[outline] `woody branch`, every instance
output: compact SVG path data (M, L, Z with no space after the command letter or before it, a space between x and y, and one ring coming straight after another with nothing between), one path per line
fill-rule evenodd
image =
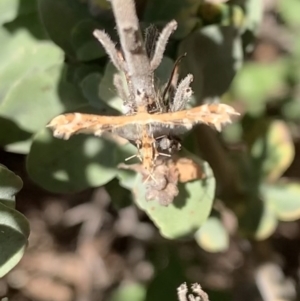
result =
M133 90L134 98L138 106L141 105L146 105L143 98L144 94L149 97L154 97L155 93L153 85L153 74L150 67L150 62L146 52L145 46L139 25L139 22L136 14L135 5L133 0L111 0L113 10L116 22L121 45L127 65L127 73L131 81Z
M95 37L100 41L117 69L126 73L128 83L130 92L130 100L135 102L138 107L146 107L149 102L149 99L155 99L154 79L153 72L158 67L162 60L166 45L169 38L173 31L177 28L177 24L174 20L168 23L161 33L155 45L155 50L151 59L148 57L144 41L143 40L133 0L111 0L113 10L116 22L121 45L125 61L120 56L109 36L104 31L96 30L94 32Z

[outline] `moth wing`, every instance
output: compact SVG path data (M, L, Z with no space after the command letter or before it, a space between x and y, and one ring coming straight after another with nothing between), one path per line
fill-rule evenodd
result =
M215 127L219 132L224 124L231 123L231 119L233 115L240 115L232 107L224 104L206 104L191 109L173 112L165 113L153 116L151 122L155 123L160 126L169 127L170 129L179 130L183 132L185 130L189 130L196 124L201 123L209 125Z
M71 113L69 114L60 115L51 120L47 126L52 130L55 137L67 140L73 135L81 133L88 134L92 134L96 136L100 136L104 131L108 132L113 130L114 126L114 122L108 122L109 117L103 116L86 114L76 113ZM110 117L111 120L114 117Z

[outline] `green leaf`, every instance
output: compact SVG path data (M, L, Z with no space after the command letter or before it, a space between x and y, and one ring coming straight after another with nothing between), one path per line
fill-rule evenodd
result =
M0 108L0 115L4 124L8 124L6 120L10 121L14 131L10 130L11 134L9 138L7 135L8 128L0 127L0 144L4 145L12 141L21 141L29 137L24 133L29 133L33 134L45 126L52 118L66 110L69 110L87 102L82 96L79 88L61 79L62 68L61 64L45 70L38 71L34 73L30 73L20 79L7 94ZM29 139L24 149L24 145L20 145L27 154L30 143ZM15 129L16 125L19 130Z
M2 203L7 206L13 208L15 208L15 196L21 189L23 185L21 178L8 169L4 166L0 164L0 203Z
M177 245L171 244L172 245L164 244L158 244L156 248L153 248L152 261L156 266L156 271L155 276L149 284L147 291L146 301L160 300L167 301L172 301L176 300L176 288L181 284L186 281L186 271L187 267L184 266L185 262L179 254L178 250Z
M25 1L19 0L18 13L17 17L12 20L4 25L7 30L11 33L15 33L21 29L25 29L29 32L36 38L40 40L47 40L48 38L45 31L40 19L37 6L37 0L31 0Z
M94 30L99 28L99 24L92 20L88 19L87 20L83 20L74 26L71 35L72 44L76 52L77 58L82 61L87 61L99 58L105 56L106 54L101 44L93 35Z
M81 86L81 82L88 76L91 75L98 74L102 81L102 70L105 66L102 65L89 63L89 64L68 65L67 68L66 74L70 81ZM96 84L100 85L100 81ZM98 89L97 92L98 94Z
M110 61L106 66L103 78L99 86L98 94L101 99L111 107L121 112L123 111L123 100L119 97L115 87L113 84L113 79L114 75L118 72L114 66ZM124 88L126 92L127 90L128 89L126 84L125 75L123 75Z
M228 250L229 245L229 236L227 232L219 218L212 216L207 219L200 228L195 234L195 239L199 246L208 252L220 252Z
M10 143L4 147L5 151L18 154L28 154L30 150L30 148L32 141L32 135L30 135L30 138L26 140L22 141L17 141L17 142ZM19 134L18 134L17 138L18 137L22 140Z
M181 42L179 49L179 53L188 53L187 57L182 62L182 67L185 73L191 73L194 77L192 87L199 102L206 98L220 96L227 91L237 71L241 66L243 58L242 44L240 38L236 33L236 29L232 27L221 27L214 25L210 25L196 31Z
M21 30L15 33L0 49L0 104L4 101L4 97L9 90L14 85L23 77L33 72L38 72L47 69L52 66L63 62L63 54L61 50L50 42L41 41L37 41L26 31Z
M67 0L38 0L38 4L41 17L45 28L48 33L50 38L66 52L70 56L76 57L76 51L73 46L71 37L73 28L82 20L90 17L89 16L87 6L79 1Z
M264 6L262 1L260 0L246 0L245 3L246 18L245 19L246 22L245 27L252 33L256 33L259 28L260 25L263 17L263 10Z
M29 234L29 224L25 217L14 209L15 205L15 195L22 187L22 183L21 179L3 165L0 165L0 242L0 278L10 271L19 261L23 255L26 247Z
M245 64L235 79L232 86L232 90L235 96L235 98L240 99L245 103L246 107L245 109L249 114L256 115L262 114L265 109L265 104L271 96L276 95L276 91L274 89L278 90L283 89L288 65L285 59L281 59L271 63L272 64L250 63Z
M58 82L59 73L46 74L51 66L63 63L63 54L58 48L49 42L35 40L27 31L19 30L9 38L5 35L1 35L4 31L0 31L0 37L3 47L0 48L0 145L4 146L13 143L13 147L7 149L22 153L27 153L30 145L30 138L32 131L31 125L40 126L40 119L47 118L47 111L45 111L45 104L49 106L48 98L43 101L43 98L54 82ZM42 111L37 114L35 112L40 108L38 104L42 104ZM57 95L57 86L52 89ZM6 135L9 130L10 135ZM44 123L48 121L44 119ZM22 128L23 124L26 127Z
M204 26L216 24L223 26L233 26L240 31L239 32L243 31L243 26L245 22L245 18L244 13L242 9L239 5L235 5L231 3L224 3L201 2L197 15L201 18L203 25Z
M268 205L274 212L277 216L279 220L284 221L293 221L300 218L300 203L299 199L300 191L300 184L297 182L289 182L282 180L275 184L266 184L262 185L261 190L264 199L268 204Z
M27 241L29 234L29 226L28 222L24 216L20 213L15 210L4 205L0 202L0 263L0 278L9 272L20 260L24 254L27 245Z
M289 129L285 122L278 120L276 120L270 123L266 133L263 133L263 137L259 137L255 142L252 147L251 152L252 157L261 162L261 175L269 182L274 182L283 174L293 161L295 154L293 139Z
M162 1L158 0L153 0L151 1L147 1L147 4L143 20L150 23L160 22L164 21L167 22L174 19L178 22L178 28L172 36L172 38L182 39L188 35L199 23L199 18L195 17L199 6L199 0L166 0Z
M119 169L118 172L117 177L119 180L119 185L129 190L133 190L135 186L136 182L136 174L135 172L131 170ZM128 158L132 156L137 153L137 149L134 145L130 143L127 143L117 148L117 154L118 162L125 162L126 158ZM135 159L133 157L132 161L128 161L128 164L132 164Z
M72 137L67 141L54 138L49 130L43 129L35 136L27 161L27 169L30 176L33 180L45 189L55 192L73 192L80 191L89 187L97 187L105 184L114 178L117 172L116 167L119 162L116 160L116 144L103 138L85 135L80 135Z
M165 237L171 239L176 239L188 236L193 235L209 216L214 198L215 190L215 181L212 170L206 162L201 164L206 178L203 180L198 180L186 183L185 185L179 184L179 195L175 198L173 203L166 207L162 206L156 201L146 201L144 196L145 194L145 186L142 182L139 175L133 190L135 193L135 200L138 206L147 213L159 229L160 233Z
M101 45L92 35L94 29L105 29L112 37L114 39L116 35L114 28L114 22L112 17L112 12L104 8L105 17L98 18L94 20L91 15L93 9L90 8L87 3L81 1L67 0L38 0L40 13L44 25L51 39L65 51L67 55L84 61L102 57L105 53ZM102 12L101 7L99 12ZM107 15L111 15L108 18Z
M37 1L35 0L31 0L25 1L19 0L18 12L19 16L25 15L33 13L37 11Z
M300 98L298 98L295 94L295 96L287 100L287 102L283 104L282 109L282 113L284 118L290 121L294 121L298 122L300 118Z
M18 149L19 150L18 146L19 146L23 143L24 143L23 148L24 152L22 152L22 147L20 148L20 153L28 153L30 142L31 144L30 139L32 135L31 133L20 129L20 127L14 122L6 118L0 117L0 144L4 146L5 150L9 151L9 147L13 145L12 149L15 146L17 146L16 152L19 152ZM9 131L10 135L6 135L7 131ZM13 149L12 152L14 152Z
M18 81L6 96L0 108L0 112L1 116L9 119L15 122L23 130L33 133L46 125L50 118L55 116L64 110L63 103L62 105L56 91L61 71L61 66L57 66L48 70L29 74Z
M262 214L261 214L259 223L255 232L254 237L258 240L264 240L270 237L275 231L278 224L278 220L276 215L272 209L270 208L269 204L265 202L264 205Z
M112 201L113 208L117 211L127 207L132 206L132 196L130 191L120 186L118 179L116 179L116 178L109 182L105 185L105 189L109 195Z
M84 95L88 100L90 105L96 108L102 109L107 107L106 103L100 98L100 94L99 89L101 81L102 83L102 78L101 74L97 73L92 73L88 75L81 81L80 86ZM102 98L105 95L101 95Z
M11 21L16 18L18 11L19 4L19 0L1 0L0 3L0 13L1 11L0 18L0 25L1 25L7 22Z
M164 56L161 62L161 63L155 71L155 77L159 84L162 86L166 83L167 83L169 79L174 65L174 61L168 57Z
M298 13L300 10L300 4L298 0L280 0L277 2L278 8L278 12L285 22L292 26L296 27L300 25L299 15Z
M262 218L264 214L264 210L265 204L257 195L256 187L252 187L254 191L250 191L250 187L244 198L240 198L235 200L235 202L241 204L238 212L238 217L239 231L245 236L254 237L258 230L261 224Z
M122 284L114 291L112 295L109 299L109 301L122 301L126 300L135 301L144 301L146 296L146 290L145 286L137 283L126 283Z

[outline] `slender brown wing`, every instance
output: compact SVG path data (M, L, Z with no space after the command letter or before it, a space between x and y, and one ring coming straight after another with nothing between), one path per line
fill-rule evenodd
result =
M90 134L94 135L99 136L105 131L110 132L119 125L123 123L124 116L104 116L88 114L74 113L60 115L51 120L51 122L46 126L53 130L53 135L58 138L61 138L66 140L70 138L70 136L81 133Z
M158 114L149 114L146 112L138 113L134 115L124 116L104 116L88 114L74 113L56 116L47 126L53 130L55 137L59 138L68 139L74 134L83 133L99 136L104 132L115 132L124 138L131 140L137 139L141 134L139 128L143 125L148 124L150 129L152 128L156 135L162 134L164 128L175 129L179 127L183 127L189 130L194 124L203 123L213 126L218 130L220 130L222 125L231 122L231 115L240 115L231 107L224 104L211 104L209 105L204 105L187 110Z
M205 105L199 106L191 109L174 112L152 115L149 118L149 122L155 124L159 124L162 126L167 126L171 128L176 128L176 126L184 126L187 130L192 128L192 126L198 123L203 123L215 127L219 132L223 124L231 123L231 119L233 115L240 115L231 106L223 104L207 104Z

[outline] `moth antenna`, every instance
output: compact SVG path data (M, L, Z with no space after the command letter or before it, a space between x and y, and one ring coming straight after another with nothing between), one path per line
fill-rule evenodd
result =
M193 80L193 75L189 74L179 83L179 84L177 88L171 105L170 108L172 112L180 111L180 110L184 109L193 92L190 86L190 85Z
M171 86L175 88L177 86L178 78L178 67L181 61L186 55L186 53L177 58L175 62L170 76L166 86L165 86L162 97L163 101L165 101L166 96L168 92L169 91Z
M95 30L94 29L93 34L98 40L102 45L115 67L120 71L126 72L127 71L127 67L125 61L121 59L121 57L118 52L115 46L115 45L108 34L101 30Z
M150 62L150 66L152 71L156 69L160 64L162 60L165 49L170 36L176 29L177 27L177 23L174 19L166 25L159 36L159 37L156 43L155 51L152 58Z

